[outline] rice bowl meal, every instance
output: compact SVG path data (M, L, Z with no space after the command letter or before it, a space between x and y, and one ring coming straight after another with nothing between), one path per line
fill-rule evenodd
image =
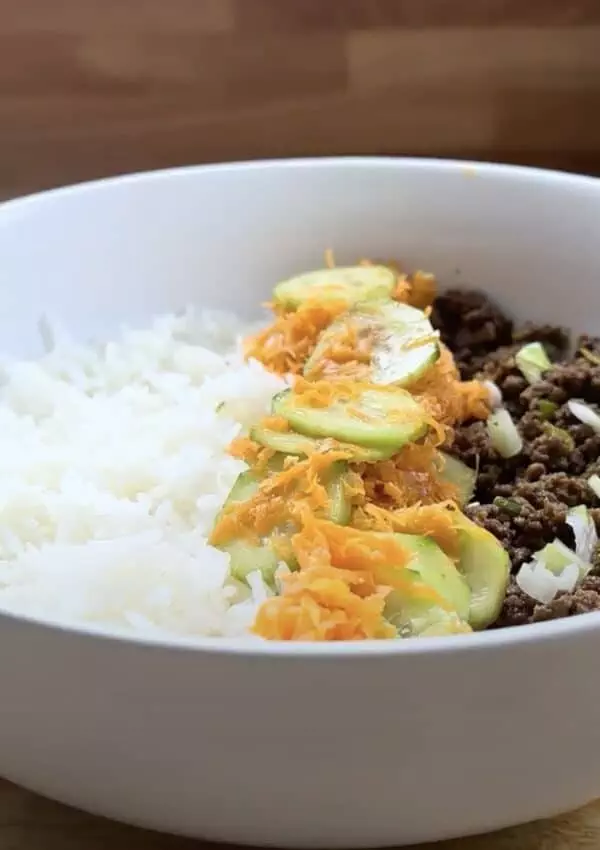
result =
M567 333L560 327L516 325L485 296L475 290L438 291L433 275L376 261L338 268L329 254L327 266L276 283L267 321L251 327L234 316L195 308L157 318L147 329L127 329L113 341L82 343L46 320L40 326L48 352L38 360L3 359L0 393L0 609L60 621L169 637L236 636L273 641L341 641L455 635L558 618L600 609L600 560L597 554L600 487L600 340L583 337L569 356Z
M599 492L600 345L598 341L600 180L513 167L425 160L351 158L228 164L133 175L53 191L0 205L0 718L0 773L4 779L77 808L146 828L234 845L355 850L442 840L556 816L600 797L600 683L594 674L600 633Z

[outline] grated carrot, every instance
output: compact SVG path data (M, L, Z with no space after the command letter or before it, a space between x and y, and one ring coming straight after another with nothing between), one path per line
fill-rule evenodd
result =
M288 421L283 416L273 415L264 416L260 423L261 428L280 433L286 432L290 430Z
M453 425L471 418L484 419L489 415L489 394L483 383L476 381L461 381L453 356L447 347L442 345L440 357L428 371L409 387L410 392L419 400L434 419L446 425Z
M368 379L373 343L372 334L366 333L360 327L355 317L348 316L344 321L340 321L335 336L323 347L318 360L305 375L312 380L340 378L359 380L364 380Z
M307 303L293 312L283 312L276 316L274 322L264 330L246 340L245 347L245 357L257 359L270 370L278 374L297 373L301 371L306 360L313 351L320 333L340 314L346 310L346 304L341 301L333 301L326 303Z
M411 277L409 281L409 289L407 301L410 305L420 309L428 308L433 302L437 293L437 283L434 275L421 271L416 271Z
M298 510L305 507L314 512L323 511L330 503L323 477L329 468L336 462L347 457L347 452L328 451L323 453L315 452L304 460L290 459L281 471L268 476L260 482L257 492L245 501L228 506L219 516L211 533L210 543L218 547L236 538L255 540L271 533L274 529L296 521Z
M416 505L400 510L390 511L373 504L368 504L355 510L352 521L355 528L380 531L392 531L426 536L434 540L447 555L455 560L458 560L460 543L459 532L453 520L453 513L456 509L456 505L450 502L431 505Z
M253 628L254 632L267 639L325 641L391 638L396 636L396 630L384 617L385 598L392 589L401 589L417 598L426 598L445 605L436 592L421 582L415 581L403 571L412 557L392 535L378 535L314 518L305 512L302 517L301 528L292 538L292 546L300 567L300 571L286 576L282 583L281 595L268 600L259 607Z
M360 471L364 484L366 501L383 507L394 508L404 508L420 504L431 505L439 502L458 501L458 491L456 486L441 478L442 462L434 440L430 438L423 443L406 445L391 459L370 464L361 464Z

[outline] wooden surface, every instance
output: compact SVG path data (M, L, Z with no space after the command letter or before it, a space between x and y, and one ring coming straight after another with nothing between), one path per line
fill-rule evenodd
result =
M92 817L28 793L0 780L0 850L205 850L211 850L211 845L146 832L112 823L103 819ZM487 836L433 845L423 845L418 850L598 850L600 846L600 803L553 822L544 822L502 832L492 836Z
M6 195L116 172L203 161L270 156L345 153L387 153L491 158L600 172L600 0L111 0L0 0L0 194Z

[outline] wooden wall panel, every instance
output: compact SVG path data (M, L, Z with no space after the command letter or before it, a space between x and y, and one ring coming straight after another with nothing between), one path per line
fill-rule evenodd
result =
M379 153L471 157L514 161L600 172L600 0L274 0L0 0L0 195L7 196L62 183L129 170L224 159L316 154Z

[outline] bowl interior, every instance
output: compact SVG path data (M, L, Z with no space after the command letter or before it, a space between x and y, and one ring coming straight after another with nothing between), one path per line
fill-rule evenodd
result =
M129 176L60 190L4 204L0 209L0 336L3 350L26 355L40 351L36 322L42 313L58 318L80 337L103 335L124 322L141 323L152 315L193 304L229 309L254 316L278 278L322 265L324 249L333 248L337 262L352 262L361 257L395 258L408 268L419 267L436 272L443 287L462 285L485 289L519 318L562 323L581 331L593 332L600 303L600 291L595 285L600 269L597 223L600 218L600 180L516 168L421 160L349 159L268 162L192 168Z

